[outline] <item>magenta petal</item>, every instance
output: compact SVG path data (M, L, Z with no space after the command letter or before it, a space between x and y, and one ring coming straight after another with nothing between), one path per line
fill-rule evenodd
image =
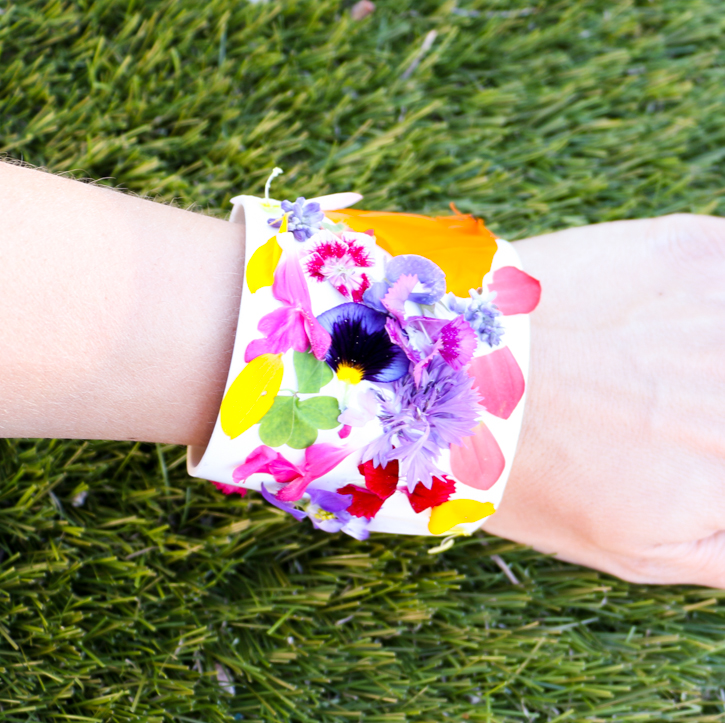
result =
M299 310L285 306L271 312L263 317L258 324L258 329L264 334L266 338L251 341L245 350L245 361L248 362L260 355L266 353L278 354L287 352L291 349L302 352L306 351L308 347L308 340L304 315Z
M303 495L309 484L314 480L306 476L298 477L281 489L277 494L277 499L283 502L293 502L299 500Z
M539 302L541 293L541 286L539 281L514 266L507 266L494 271L493 280L488 286L489 291L497 292L494 302L503 315L509 315L529 313L535 309Z
M212 481L212 483L218 490L222 491L225 495L234 494L238 494L241 496L245 496L248 490L245 488L220 482Z
M315 444L305 450L305 459L302 476L293 480L277 493L277 498L285 502L292 502L301 498L309 484L328 473L337 466L351 453L351 449L344 447L337 447L327 444Z
M274 281L272 289L275 298L290 306L297 306L309 309L311 303L307 285L301 265L297 256L290 252L286 252L284 261L278 265L274 275Z
M340 439L344 439L348 437L350 434L352 430L351 426L346 424L338 431L338 435Z
M324 360L331 344L331 336L312 313L309 308L301 312L304 322L305 331L314 355L318 360ZM304 349L298 349L296 346L297 351L306 351L306 344Z
M259 472L270 473L269 465L273 461L282 456L266 445L260 445L251 452L247 457L244 463L237 466L233 472L233 480L238 483L245 482L250 475Z
M481 405L490 413L502 419L508 419L523 396L525 385L523 373L508 347L504 347L489 354L475 358L468 369L468 374L476 380L474 386L482 396Z
M459 482L474 488L482 490L489 490L500 477L505 467L505 459L495 438L485 424L481 423L476 428L473 435L463 439L463 446L451 446L451 470Z

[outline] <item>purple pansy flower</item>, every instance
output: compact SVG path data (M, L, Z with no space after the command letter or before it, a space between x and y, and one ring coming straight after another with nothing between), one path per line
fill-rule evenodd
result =
M307 202L304 197L300 197L293 203L287 200L281 201L281 210L288 215L288 231L292 232L297 242L304 242L320 229L324 216L319 203L315 201ZM280 228L283 218L268 220L268 224L274 228Z
M500 344L504 329L499 319L502 315L500 310L496 306L493 300L495 294L487 294L471 289L470 294L470 300L463 301L451 294L448 300L448 305L451 311L463 315L464 319L468 322L476 333L478 339L493 347Z
M441 452L453 445L461 445L464 438L472 435L480 413L480 395L472 387L474 380L462 369L455 370L440 356L435 356L421 373L420 385L409 375L391 385L390 390L376 389L379 405L378 418L383 428L383 434L362 450L362 462L372 460L377 467L385 467L390 461L398 459L400 467L400 475L407 479L408 489L412 492L419 481L430 489L434 477L440 477L445 473L436 465Z
M311 521L314 527L327 532L336 532L341 531L359 540L365 540L369 534L367 527L369 520L351 515L347 510L352 501L352 495L342 495L335 492L312 488L308 488L306 494L309 499L306 504L302 501L297 504L305 504L304 509L299 509L294 505L280 500L262 484L261 493L269 503L290 514L298 520L308 517Z

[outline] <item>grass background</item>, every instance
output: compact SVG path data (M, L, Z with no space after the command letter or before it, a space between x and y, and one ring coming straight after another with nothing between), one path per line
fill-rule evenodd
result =
M552 560L493 537L474 536L441 555L429 555L430 541L377 535L365 543L315 532L250 497L233 500L186 476L183 448L110 442L0 441L0 711L2 721L281 721L353 723L472 721L713 721L725 719L725 591L637 586ZM677 211L725 213L724 16L720 0L604 1L378 0L374 14L356 23L341 0L313 0L249 4L243 0L5 0L0 6L0 154L224 216L234 193L260 191L272 165L286 169L275 188L280 197L356 189L366 194L367 207L440 212L452 199L460 209L483 215L498 233L511 239L569 225ZM415 71L403 77L431 29L438 37ZM522 583L513 586L495 563L501 555Z

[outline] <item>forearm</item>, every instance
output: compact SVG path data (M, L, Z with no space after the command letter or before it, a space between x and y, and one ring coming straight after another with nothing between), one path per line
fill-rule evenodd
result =
M233 345L242 285L244 257L244 226L239 225L21 167L0 163L0 185L4 206L0 272L0 336L3 352L0 362L0 435L7 437L45 437L127 439L203 445L211 433L222 396Z

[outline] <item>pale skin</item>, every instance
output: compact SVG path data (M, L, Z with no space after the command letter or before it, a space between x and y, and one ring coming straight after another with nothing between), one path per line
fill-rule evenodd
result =
M686 583L725 588L725 370L721 361L725 350L725 220L704 216L679 215L577 228L516 242L525 270L542 281L542 303L532 315L531 371L521 440L503 503L485 529L548 553L637 582ZM94 438L204 445L210 436L222 396L232 350L243 277L244 226L10 164L0 162L3 220L0 266L1 369L0 431L4 437Z

